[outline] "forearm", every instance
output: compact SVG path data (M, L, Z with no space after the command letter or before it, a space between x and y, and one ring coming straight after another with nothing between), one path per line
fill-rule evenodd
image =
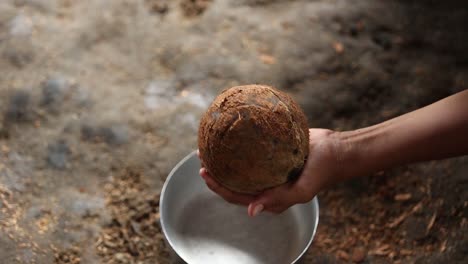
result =
M466 90L425 107L374 126L352 131L335 133L338 140L343 147L342 162L352 169L347 171L347 178L370 173L399 165L415 162L439 159L468 154L468 90Z

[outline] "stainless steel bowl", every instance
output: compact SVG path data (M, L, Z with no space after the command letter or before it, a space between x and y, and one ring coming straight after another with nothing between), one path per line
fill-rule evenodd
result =
M227 264L231 263L254 264L262 263L275 264L296 263L308 249L314 237L318 223L319 211L317 197L305 204L296 205L279 215L263 213L253 218L248 216L246 208L228 203L208 189L199 175L200 163L195 151L179 162L169 175L163 187L160 203L161 221L162 228L168 242L180 258L187 263L192 264L222 263Z

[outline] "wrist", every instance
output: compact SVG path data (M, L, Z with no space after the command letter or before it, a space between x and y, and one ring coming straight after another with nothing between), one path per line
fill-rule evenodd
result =
M359 143L349 140L347 134L348 132L344 132L334 131L330 136L334 146L334 158L337 165L337 170L335 173L338 181L346 180L357 176L358 167L361 162L360 160L362 155L360 152Z
M350 179L356 177L368 175L385 168L385 156L382 151L382 147L380 143L385 140L386 130L385 125L379 125L351 131L338 132L334 132L332 136L333 136L336 147L336 154L335 154L340 170L340 180Z

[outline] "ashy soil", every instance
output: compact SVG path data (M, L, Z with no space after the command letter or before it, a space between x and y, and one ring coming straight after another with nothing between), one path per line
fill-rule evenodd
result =
M345 130L371 125L428 104L468 87L468 31L468 10L464 1L236 0L96 0L82 1L60 0L2 0L0 7L0 260L6 263L175 263L174 254L164 241L159 224L159 196L162 185L171 168L183 157L195 148L199 118L216 94L224 88L239 84L261 83L275 86L291 94L308 114L309 126ZM468 158L460 158L403 166L335 186L319 194L321 220L315 240L303 263L468 263Z

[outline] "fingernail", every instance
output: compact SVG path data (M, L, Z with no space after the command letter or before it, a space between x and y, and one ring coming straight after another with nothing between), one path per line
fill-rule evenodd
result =
M259 213L263 211L264 207L264 205L262 204L258 204L260 205L256 205L253 210L252 215L254 217L258 215Z

